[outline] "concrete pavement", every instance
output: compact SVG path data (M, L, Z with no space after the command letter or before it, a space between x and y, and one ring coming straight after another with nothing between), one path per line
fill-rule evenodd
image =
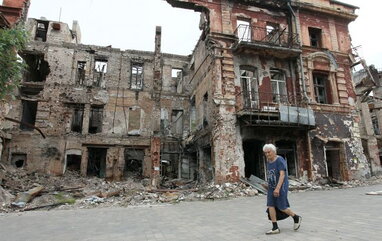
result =
M289 198L292 209L304 218L300 230L296 232L292 230L293 222L291 218L278 223L282 233L277 235L267 236L263 233L271 227L265 212L265 196L261 196L228 200L187 202L174 205L168 205L148 207L140 207L67 210L37 211L18 213L0 214L0 241L22 241L60 240L65 241L74 240L78 241L115 240L149 241L166 240L176 241L197 240L215 241L236 240L291 240L295 241L302 240L322 241L333 240L381 240L382 234L382 196L366 196L365 192L382 190L382 185L347 189L337 189L326 191L310 191L298 193L291 193Z

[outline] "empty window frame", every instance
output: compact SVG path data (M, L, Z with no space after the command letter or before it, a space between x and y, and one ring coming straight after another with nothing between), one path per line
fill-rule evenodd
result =
M244 100L244 104L246 108L255 108L257 105L259 97L258 88L258 83L257 72L255 68L251 68L241 67L240 72L240 79L242 87L242 91Z
M377 117L376 116L372 116L372 123L374 131L375 136L376 135L380 135L381 134L379 126Z
M172 110L171 121L171 129L172 134L179 136L183 134L183 110Z
M83 85L85 80L86 66L86 61L78 61L77 64L77 69L76 80L76 84L81 85Z
M22 104L23 108L22 117L20 127L21 130L33 130L33 126L35 125L37 110L38 102L32 101L22 100Z
M35 36L35 40L46 42L47 38L47 33L49 22L47 21L37 21L36 32Z
M251 27L250 20L237 20L237 36L239 39L239 41L251 41Z
M92 134L96 133L100 133L102 130L103 112L103 106L91 106L89 120L89 128L88 132Z
M141 63L132 63L131 66L131 81L130 88L134 90L141 90L143 87L143 64Z
M313 78L314 90L315 98L317 103L325 104L329 103L328 94L328 76L324 74L320 73L313 73Z
M27 82L40 82L45 81L47 76L50 72L50 70L48 62L44 60L44 55L42 54L22 54L22 57L27 66L27 67L24 72L24 81Z
M281 103L287 102L287 92L285 76L283 72L279 70L270 70L271 78L272 98L273 102Z
M322 38L322 31L321 29L309 27L308 29L309 33L310 42L310 46L318 48L321 48L322 46L321 40Z
M73 112L71 127L71 131L76 132L77 132L81 133L82 131L83 116L84 112L84 105L81 104L74 107Z
M95 59L94 72L94 86L96 87L100 87L103 80L104 76L107 72L108 61L105 59Z

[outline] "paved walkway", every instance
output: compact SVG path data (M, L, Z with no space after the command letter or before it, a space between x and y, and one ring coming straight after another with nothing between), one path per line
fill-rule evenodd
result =
M265 211L265 196L218 201L186 202L174 205L146 207L112 208L79 210L35 211L20 213L0 214L0 241L40 241L53 240L57 241L82 240L94 241L99 240L130 240L134 241L143 240L169 240L173 241L200 240L206 241L267 240L315 241L342 240L382 240L382 196L368 196L365 192L382 190L382 185L365 187L296 193L290 194L290 202L294 211L303 216L303 223L298 233L292 230L293 220L289 219L279 222L281 233L277 235L267 236L263 233L270 228L271 224L267 219Z

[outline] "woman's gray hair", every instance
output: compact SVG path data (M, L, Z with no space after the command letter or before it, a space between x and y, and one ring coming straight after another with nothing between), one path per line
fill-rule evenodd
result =
M265 152L267 150L271 150L275 152L276 154L276 146L272 144L265 144L263 147L263 152Z

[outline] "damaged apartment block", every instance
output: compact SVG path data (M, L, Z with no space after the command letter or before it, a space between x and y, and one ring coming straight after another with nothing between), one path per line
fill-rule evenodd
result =
M359 123L360 118L356 110L357 95L351 81L351 44L347 25L356 19L355 11L357 7L334 0L300 1L264 1L228 0L210 1L188 0L166 0L171 6L193 10L201 13L200 29L202 33L191 56L180 56L161 52L161 26L155 29L155 52L128 50L81 44L81 33L76 21L70 30L67 24L43 19L28 19L27 26L31 36L28 48L22 56L28 68L9 117L21 121L21 127L14 125L5 130L13 136L2 156L2 162L10 162L15 166L57 175L65 175L66 170L74 170L85 176L95 176L117 181L127 177L151 178L151 184L156 187L163 178L182 178L204 182L234 182L251 175L266 179L265 162L262 147L265 143L274 143L278 148L278 154L287 159L289 175L312 180L324 178L346 180L370 176L369 163L363 152ZM22 123L36 127L45 133L47 139L42 139L38 133Z

